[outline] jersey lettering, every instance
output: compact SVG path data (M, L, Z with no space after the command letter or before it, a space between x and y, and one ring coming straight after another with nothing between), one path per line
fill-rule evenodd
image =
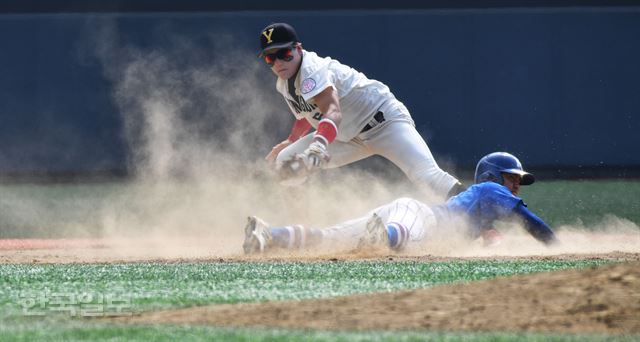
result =
M306 102L302 96L297 96L297 101L291 100L292 99L287 99L288 101L295 110L298 115L302 112L311 112L317 108L317 104L310 104Z

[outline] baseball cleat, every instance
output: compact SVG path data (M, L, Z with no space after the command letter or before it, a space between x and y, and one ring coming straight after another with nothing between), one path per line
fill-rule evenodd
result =
M359 240L358 248L381 249L389 249L390 244L387 229L385 224L379 216L373 213L373 216L367 221L366 226L365 235Z
M256 216L250 216L245 227L245 239L243 245L244 254L255 254L264 252L269 246L272 239L268 224Z

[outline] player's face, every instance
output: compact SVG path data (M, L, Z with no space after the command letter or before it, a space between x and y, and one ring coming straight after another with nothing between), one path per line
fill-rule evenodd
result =
M504 181L504 186L508 188L511 192L513 195L517 195L519 192L520 188L521 176L516 174L502 173L502 174Z
M269 50L264 53L264 62L271 66L271 70L280 78L286 80L292 77L297 71L301 62L301 48L298 46L288 47L288 48Z

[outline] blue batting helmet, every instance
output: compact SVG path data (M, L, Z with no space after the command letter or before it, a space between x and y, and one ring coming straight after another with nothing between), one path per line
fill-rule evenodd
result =
M477 165L475 173L475 183L481 183L489 181L504 185L504 180L501 173L516 174L522 176L520 185L529 185L535 182L535 177L531 174L523 170L521 162L514 156L505 152L495 152L482 157Z

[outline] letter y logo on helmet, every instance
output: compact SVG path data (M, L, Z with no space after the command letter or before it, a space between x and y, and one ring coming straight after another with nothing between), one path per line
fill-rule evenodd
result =
M273 27L262 32L262 34L267 40L267 44L268 44L272 43L272 39L271 39L274 29Z
M284 23L273 23L260 30L260 48L261 50L257 57L263 57L266 50L275 50L290 47L299 42L299 40L294 28L288 24Z

